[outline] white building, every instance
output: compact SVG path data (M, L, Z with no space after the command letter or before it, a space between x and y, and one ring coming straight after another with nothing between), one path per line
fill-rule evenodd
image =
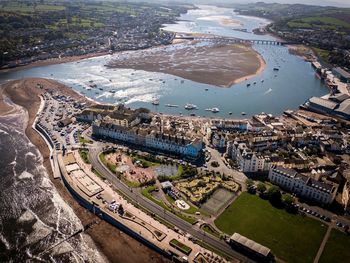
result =
M261 155L261 154L254 152L252 152L250 148L249 149L245 143L239 143L235 141L236 142L230 142L227 147L228 153L231 158L236 161L238 165L240 170L242 170L242 172L260 172L269 171L271 164L271 162L269 158Z
M192 140L188 138L172 136L160 133L153 130L145 129L130 128L123 126L119 125L115 122L110 120L109 118L106 118L101 121L95 121L92 126L92 132L93 136L100 137L104 137L108 138L133 144L142 147L158 150L169 153L174 154L195 158L199 157L201 151L203 147L203 143L201 139L196 138Z
M278 185L282 188L301 197L316 201L322 204L331 204L336 196L338 185L328 182L324 182L318 181L312 178L302 174L300 174L293 170L276 166L272 166L269 172L269 180L274 184Z

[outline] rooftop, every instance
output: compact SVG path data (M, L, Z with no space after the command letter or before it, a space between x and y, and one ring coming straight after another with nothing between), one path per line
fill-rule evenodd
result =
M266 257L270 252L271 250L268 248L264 246L237 233L235 233L231 236L231 240L232 240L247 247L252 250Z
M350 79L350 73L339 67L337 67L333 69L333 71L339 74L343 77L347 79Z
M324 99L317 97L313 97L309 99L310 102L314 104L316 104L329 109L334 110L337 106L338 104L330 100Z

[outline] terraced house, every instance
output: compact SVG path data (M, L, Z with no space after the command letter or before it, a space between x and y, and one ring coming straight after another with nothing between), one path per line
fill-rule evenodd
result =
M335 197L337 192L338 186L337 184L325 181L317 180L309 176L304 175L297 172L291 169L288 169L277 166L272 166L269 172L269 180L273 183L288 191L297 195L317 202L323 204L327 205L332 203Z

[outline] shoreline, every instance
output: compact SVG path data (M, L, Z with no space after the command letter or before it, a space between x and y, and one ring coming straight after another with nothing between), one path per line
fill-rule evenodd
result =
M50 152L49 148L44 140L32 127L34 121L41 102L39 96L41 90L35 87L37 83L43 83L45 88L49 90L54 90L59 88L62 94L73 96L78 99L87 101L87 99L66 86L55 81L46 79L36 78L27 78L27 79L11 81L5 84L0 87L0 109L7 108L4 105L4 95L15 104L23 108L27 111L28 119L25 129L25 134L28 138L38 149L43 159L43 163L49 178L60 195L63 199L72 209L83 225L85 225L96 219L100 222L92 228L85 232L91 237L95 245L103 257L108 259L111 262L147 262L151 261L156 262L170 262L159 254L122 232L118 229L104 221L99 220L97 216L94 215L78 204L74 198L70 194L60 179L54 179L50 161ZM10 114L11 110L5 112L1 111L1 115L5 115ZM130 250L131 254L122 253L125 249ZM138 257L138 253L144 255L142 260ZM12 107L7 106L8 109Z
M4 68L0 69L0 74L3 73L8 73L37 67L46 66L60 64L79 61L85 59L103 56L110 54L107 52L102 52L100 53L90 53L85 55L75 56L71 56L60 58L54 58L42 60L35 61L25 65L21 65L10 68Z
M261 54L257 52L257 57L259 61L260 65L256 72L254 74L248 75L244 77L239 78L232 82L228 87L232 87L231 86L245 81L258 76L264 71L266 67L266 63L264 59Z

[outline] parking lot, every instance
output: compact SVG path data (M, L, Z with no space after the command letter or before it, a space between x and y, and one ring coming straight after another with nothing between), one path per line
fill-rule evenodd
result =
M76 123L75 120L74 115L79 114L84 107L84 104L77 102L72 98L56 94L45 93L43 97L44 105L42 110L37 117L38 117L37 125L47 133L53 143L56 150L60 150L62 149L71 147L79 144L79 138L78 133L83 134L91 126L88 124Z

